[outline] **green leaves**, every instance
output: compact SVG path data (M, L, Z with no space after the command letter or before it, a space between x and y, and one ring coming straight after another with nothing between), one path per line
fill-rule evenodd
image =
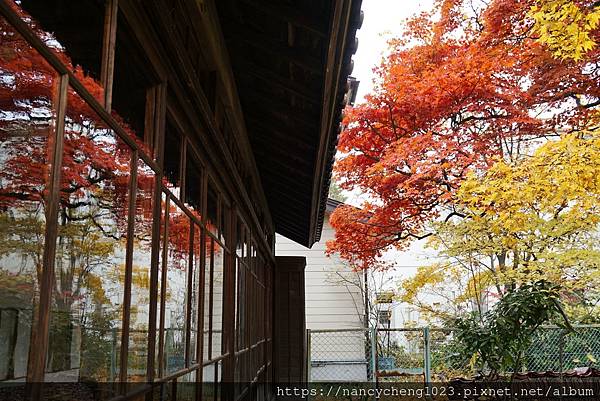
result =
M474 314L464 317L458 318L455 323L457 330L455 340L458 346L457 348L462 350L461 357L482 371L487 372L492 376L499 372L511 371L516 372L520 371L523 363L523 354L531 343L534 332L540 325L551 322L572 331L571 325L564 314L560 300L560 287L544 281L522 284L520 287L508 291L493 309L482 316L478 316Z

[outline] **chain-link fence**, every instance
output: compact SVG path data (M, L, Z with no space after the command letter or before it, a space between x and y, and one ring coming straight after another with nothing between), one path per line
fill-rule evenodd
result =
M313 382L326 381L364 382L370 380L373 376L373 368L374 350L372 350L371 341L376 331L365 329L344 329L342 330L308 330L308 354L310 359L308 365L308 379Z
M380 329L376 331L377 345L376 362L378 379L385 381L408 381L413 382L418 380L423 377L426 368L425 359L426 354L425 349L427 331L422 329Z
M316 330L308 330L309 379L314 382L325 381L365 382L374 380L381 381L442 381L458 377L471 377L476 374L469 362L469 358L460 352L460 344L454 341L454 330L443 328L392 328L388 329ZM600 325L577 325L573 333L557 327L543 326L534 333L531 345L524 355L524 371L535 372L564 372L572 369L584 367L600 368Z

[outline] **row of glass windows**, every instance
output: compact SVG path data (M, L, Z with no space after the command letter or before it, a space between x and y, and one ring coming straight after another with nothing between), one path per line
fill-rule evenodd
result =
M135 117L135 90L129 103L113 95L113 116L120 124L118 128L99 115L96 105L74 87L63 85L64 79L4 18L0 18L0 381L21 380L32 370L30 355L45 351L43 380L64 382L83 381L114 384L124 378L128 386L105 385L104 399L136 388L132 383L172 376L171 382L220 381L225 357L235 358L235 377L265 378L270 359L270 276L268 256L260 254L245 224L230 209L224 196L206 173L196 148L168 116L164 137L164 164L160 171L156 163L157 127L144 125L151 107L144 107L141 119ZM45 33L22 8L48 10L37 2L25 1L16 4L13 9L70 69L74 69L66 51L56 38ZM114 93L120 85L118 59L131 54L132 34L123 27L124 37L117 35ZM101 101L105 93L92 68L89 75L76 75L89 93ZM252 351L234 355L224 342L224 330L235 335L235 352L252 347ZM157 394L164 398L177 393L177 399L193 399L188 391L171 392L166 386ZM144 88L146 100L157 97L157 91L125 78L137 90ZM233 293L233 320L225 321L227 292ZM226 246L237 233L240 250L235 257ZM38 325L40 316L50 316L45 328ZM133 104L131 113L122 117L120 103L125 110ZM233 223L237 229L228 234L227 227ZM156 177L161 170L164 177L161 183ZM80 65L96 65L83 59ZM122 132L132 135L125 141ZM44 347L44 332L49 340ZM58 110L64 100L64 112Z

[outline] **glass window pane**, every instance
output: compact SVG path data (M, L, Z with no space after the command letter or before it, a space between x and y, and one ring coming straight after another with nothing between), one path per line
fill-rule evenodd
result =
M163 192L161 192L161 219L160 224L159 253L158 272L157 293L157 297L156 301L157 305L156 324L156 328L155 351L154 355L155 361L155 375L160 378L160 370L161 364L159 359L162 336L161 335L161 325L160 321L161 315L162 284L163 274L164 249L165 227L167 219L166 214L167 216L167 195Z
M201 240L202 230L198 225L194 225L194 237L193 260L192 289L191 300L190 338L189 351L190 352L189 357L192 364L198 360L197 356L198 328L199 314L198 307L200 286L201 272L203 268L201 257Z
M199 216L202 211L202 198L203 174L201 165L192 151L188 150L186 158L186 173L185 186L185 201Z
M134 244L133 256L130 317L130 328L128 352L128 366L127 377L129 382L142 382L146 380L150 296L150 273L152 238L153 210L153 197L155 186L155 174L151 168L139 159L137 171L137 188L135 208Z
M186 322L187 291L189 251L190 218L175 204L171 203L169 214L168 235L167 276L165 297L164 352L165 374L173 373L185 367L185 344Z
M112 103L113 110L117 113L125 128L145 151L153 147L154 121L158 101L156 87L158 80L153 69L134 33L123 14L119 10L117 25Z
M171 122L168 119L166 123L165 134L164 161L164 170L165 180L164 185L178 198L180 194L181 176L181 160L182 138L180 133L175 128Z
M96 99L102 103L104 99L104 89L100 82L100 77L105 8L103 0L82 0L72 4L57 0L40 1L34 0L21 0L8 2L34 32L58 57ZM73 21L78 22L83 29L73 29Z
M218 196L210 182L209 181L207 196L207 226L210 232L217 235L218 231L219 218L218 217Z
M236 225L236 254L239 258L243 256L243 225L239 219L238 217L238 221Z
M220 220L218 225L219 229L219 240L223 243L224 243L226 234L225 231L227 227L227 218L229 211L229 207L221 198L220 207Z
M222 354L222 337L223 315L223 305L224 293L223 289L224 281L224 250L217 242L213 242L214 246L213 255L214 259L213 286L212 321L212 352L213 357L218 356Z
M238 266L236 290L236 296L237 300L236 304L237 310L236 320L237 324L236 336L237 346L239 350L245 348L245 313L246 309L245 304L245 284L246 270L242 259L238 257Z
M212 289L213 278L212 261L213 256L212 251L213 250L212 239L209 235L205 235L205 246L206 250L205 265L205 277L203 290L204 290L203 299L204 297L203 308L203 361L211 360L210 346L211 336L210 331L212 315L211 305Z
M47 365L47 380L64 381L75 379L111 382L117 380L122 318L122 306L124 289L126 233L127 229L128 196L131 150L93 111L82 98L73 91L69 90L66 115L57 244L53 289L51 326Z
M71 58L73 65L81 68L83 73L92 77L96 80L100 80L102 48L102 41L104 29L105 2L101 0L81 0L67 3L61 0L20 0L20 4L37 22L42 29L47 32L52 32L52 40L45 41L49 46L57 48Z
M21 36L17 34L4 18L0 17L0 125L0 375L0 380L22 378L26 375L33 313L39 298L39 287L42 270L42 257L44 248L45 210L50 168L49 152L54 130L54 118L52 101L56 86L56 77L54 71Z

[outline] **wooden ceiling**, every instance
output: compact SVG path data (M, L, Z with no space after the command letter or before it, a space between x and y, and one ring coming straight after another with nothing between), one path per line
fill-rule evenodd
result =
M359 0L219 0L217 4L221 26L228 50L249 137L271 213L277 232L308 247L319 240L323 219L345 95L348 89L347 78L352 68L351 56L356 50L355 33L362 21Z

